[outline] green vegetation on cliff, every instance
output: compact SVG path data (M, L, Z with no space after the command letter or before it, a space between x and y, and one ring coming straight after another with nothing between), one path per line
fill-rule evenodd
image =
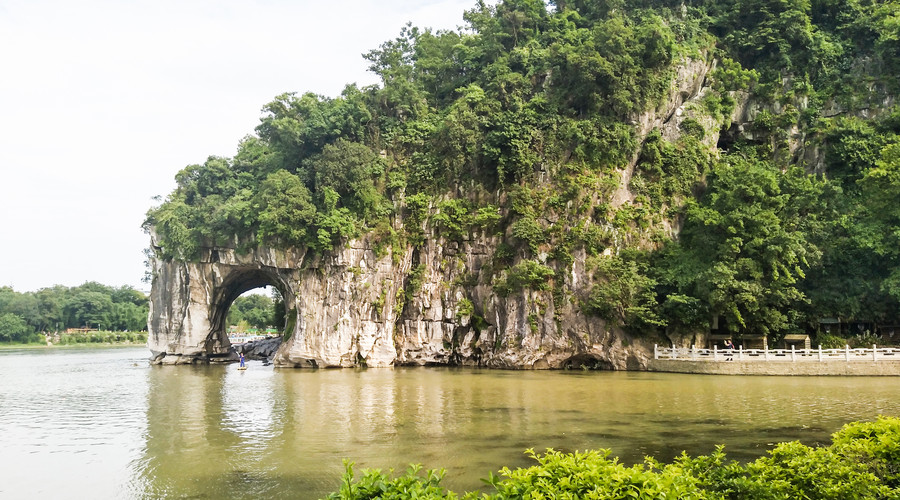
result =
M765 456L745 465L728 460L722 448L707 456L690 457L684 454L666 465L648 457L644 463L628 467L609 457L609 450L563 453L551 450L541 455L529 450L528 454L539 463L528 468L502 469L499 476L491 475L487 482L495 491L486 494L470 493L458 495L441 487L442 471L429 470L421 477L419 467L412 466L406 473L395 478L378 470L365 470L359 479L354 476L352 465L348 465L340 490L327 497L334 500L357 500L381 498L410 499L492 499L496 500L565 498L628 499L786 499L804 498L827 499L892 499L900 496L900 419L881 417L875 422L859 422L848 424L834 434L832 444L824 447L809 447L797 442L780 443Z
M231 246L245 252L257 246L305 247L327 253L344 240L368 234L378 247L397 256L432 233L446 241L464 241L480 233L498 238L489 283L500 296L532 290L551 294L555 312L571 307L636 332L705 330L713 316L732 334L763 333L774 337L815 328L820 317L841 317L896 324L900 307L900 112L893 104L900 80L900 3L895 0L752 0L748 2L639 0L577 1L503 0L493 6L480 2L465 14L465 29L436 32L410 27L365 56L383 83L370 87L349 86L337 97L283 94L265 106L256 135L244 137L234 158L210 157L204 164L188 166L177 175L177 187L161 205L150 210L145 225L157 234L155 253L163 259L198 259L200 246ZM577 258L584 259L587 288L574 286L568 277ZM698 95L675 85L694 80L704 84Z

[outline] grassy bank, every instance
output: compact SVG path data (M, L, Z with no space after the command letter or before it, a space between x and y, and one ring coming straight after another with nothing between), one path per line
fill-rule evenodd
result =
M26 343L0 343L0 350L23 349L39 349L73 347L77 346L86 347L100 347L133 346L145 345L147 341L147 332L98 331L83 333L67 334L63 333L52 337L49 344L45 341Z
M60 334L58 343L59 345L94 344L141 344L147 342L147 332L132 332L110 331L97 331L95 332L68 334Z
M538 464L531 467L512 470L504 467L496 477L492 473L485 482L495 491L483 494L474 492L459 495L440 486L444 471L428 470L422 476L418 467L412 466L405 474L395 478L378 470L366 470L357 479L349 463L339 490L328 496L328 500L353 500L382 498L405 499L490 499L494 500L576 498L617 499L778 499L801 498L830 499L900 499L900 418L881 417L875 422L857 422L846 425L832 436L832 445L812 448L797 442L780 443L765 456L747 464L729 460L721 447L709 456L690 457L684 454L666 465L648 457L644 463L628 467L609 457L609 450L566 453L549 450L543 454L527 452Z

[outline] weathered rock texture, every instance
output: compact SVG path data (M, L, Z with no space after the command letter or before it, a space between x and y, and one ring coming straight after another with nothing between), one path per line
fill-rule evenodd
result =
M502 240L494 234L471 234L462 241L449 241L426 224L424 245L376 254L376 243L368 236L349 242L327 255L314 255L304 250L278 250L262 248L243 255L230 248L205 248L198 262L153 261L149 345L156 363L173 364L234 359L225 333L227 308L244 291L268 284L278 288L285 299L287 314L286 339L274 356L277 366L332 367L447 364L536 369L588 366L611 369L646 369L654 340L632 338L598 318L584 314L572 297L584 296L592 284L584 252L576 252L571 267L561 274L568 295L557 311L551 291L523 290L502 298L495 294L491 285L494 274L489 265ZM668 137L676 137L679 123L689 116L702 117L691 111L707 89L704 85L713 61L686 60L674 79L668 97L655 108L632 119L641 139L657 127ZM614 207L634 200L628 186L638 154L621 173L621 182L611 200ZM717 142L719 125L708 123L710 146ZM394 220L395 229L402 230L403 220Z
M243 353L247 359L259 359L267 361L273 356L282 343L282 338L276 337L251 341L241 344L234 345L235 351L239 353Z
M620 369L645 367L653 344L645 345L628 338L599 319L583 315L571 304L557 314L549 292L527 290L504 298L495 295L483 270L498 243L494 237L480 235L462 243L428 239L419 251L410 250L399 259L390 255L378 257L368 239L355 240L327 257L263 249L243 256L228 248L207 249L199 262L155 261L151 301L149 345L156 363L169 364L234 360L233 351L226 337L224 319L231 302L244 291L267 284L277 287L285 298L287 313L287 339L275 353L274 362L280 366L331 367L451 364L511 368L560 368L570 365ZM411 269L418 267L421 285L416 291L409 288ZM576 281L585 256L576 259L571 279ZM471 311L459 310L465 298Z
M153 260L154 277L150 296L149 333L148 344L154 361L166 364L190 363L198 360L211 361L231 361L235 359L234 352L227 338L225 321L230 304L243 292L266 285L278 286L288 304L293 302L292 288L289 284L295 282L304 253L260 249L251 254L239 255L232 249L204 249L200 262L167 261Z

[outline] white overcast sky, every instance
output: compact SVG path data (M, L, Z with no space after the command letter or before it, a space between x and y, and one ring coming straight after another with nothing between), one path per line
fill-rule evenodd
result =
M174 174L186 165L203 162L208 155L233 156L239 140L258 124L261 107L281 92L313 92L334 98L347 83L377 84L360 55L397 36L405 23L438 29L461 26L463 12L475 6L475 0L257 0L0 0L0 284L24 293L59 284L72 287L92 280L113 286L130 285L146 291L142 250L150 243L140 227L154 196L168 194L174 187Z

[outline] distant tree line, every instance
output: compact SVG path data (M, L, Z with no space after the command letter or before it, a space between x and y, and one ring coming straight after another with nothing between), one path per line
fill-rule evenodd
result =
M66 287L59 285L34 292L16 292L12 287L0 287L0 342L30 342L43 340L39 333L59 332L71 328L86 328L110 331L146 331L149 308L148 298L144 293L129 286L112 287L93 282L88 282L76 287Z
M230 306L227 317L228 326L236 326L242 331L251 328L263 330L269 327L282 328L284 323L284 306L280 295L276 289L271 297L258 294L249 294L238 297Z

